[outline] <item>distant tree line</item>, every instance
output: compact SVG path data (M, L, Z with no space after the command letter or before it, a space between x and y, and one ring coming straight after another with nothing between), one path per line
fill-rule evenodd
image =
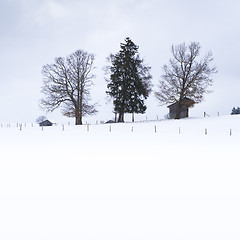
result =
M45 95L40 104L43 110L52 111L60 107L64 116L75 117L75 124L78 125L82 124L82 117L86 115L97 114L96 103L91 103L90 90L95 76L93 73L95 56L82 50L78 50L65 58L61 57L55 59L54 63L43 66L42 71L43 78L42 93ZM153 84L151 82L152 76L150 72L151 69L140 56L138 52L139 47L129 38L126 38L124 43L120 43L120 50L115 54L111 54L107 58L108 65L104 68L107 84L107 89L106 93L113 101L113 111L118 122L124 122L124 113L132 113L132 121L134 121L134 114L145 113L147 107L144 102L149 96L152 91ZM185 98L190 98L199 104L203 99L205 93L209 93L208 87L212 85L212 74L217 73L216 68L210 66L213 60L212 53L208 52L203 59L198 59L200 52L200 43L192 42L188 46L184 43L176 46L172 45L172 59L170 59L169 64L163 66L163 73L162 80L159 81L158 90L154 92L161 105L166 104L178 103L178 112L175 118L180 118L180 113Z
M240 107L235 108L234 106L231 112L231 116L232 115L240 114Z

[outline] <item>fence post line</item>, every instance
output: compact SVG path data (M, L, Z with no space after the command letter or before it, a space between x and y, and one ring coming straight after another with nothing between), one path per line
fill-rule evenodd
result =
M157 128L155 124L154 128L155 130L155 134L157 132Z
M207 128L205 128L205 135L209 134L208 133Z
M230 129L230 137L232 134L232 129Z

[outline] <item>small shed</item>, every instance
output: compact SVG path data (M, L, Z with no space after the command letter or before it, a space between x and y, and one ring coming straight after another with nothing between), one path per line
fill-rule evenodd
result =
M48 120L45 120L41 122L40 121L39 126L43 127L41 126L51 126L54 124Z
M187 118L189 115L189 108L193 106L195 103L194 101L188 98L184 98L181 103L181 107L180 118ZM179 109L179 105L180 103L178 102L172 104L166 107L170 108L169 109L169 118L171 119L175 119L177 114L177 110Z
M107 120L109 121L105 122L105 124L111 124L116 122L112 120Z

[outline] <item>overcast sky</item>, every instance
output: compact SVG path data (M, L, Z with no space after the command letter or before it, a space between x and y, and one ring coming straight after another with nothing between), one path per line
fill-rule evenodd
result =
M107 64L106 57L111 53L116 53L120 48L120 44L126 37L130 37L134 43L138 45L140 55L152 69L154 90L163 72L161 67L168 62L171 55L170 49L172 44L190 43L192 40L200 43L202 56L211 50L214 57L214 64L219 71L214 77L213 93L205 97L205 101L195 106L191 111L191 117L201 116L204 110L211 115L224 114L229 114L234 106L240 106L240 75L239 71L240 41L240 0L203 0L199 1L189 0L57 0L0 0L0 51L1 55L0 62L1 73L0 78L0 122L34 122L39 115L46 115L39 107L39 101L42 96L41 92L42 78L41 71L43 65L53 63L56 57L65 57L78 49L82 49L96 55L95 85L92 89L92 100L99 102L99 113L93 120L107 120L113 117L111 104L106 104L106 85L102 68ZM152 94L147 103L147 113L148 119L155 119L157 115L162 118L168 111L166 107L160 107ZM58 112L46 116L53 121L60 122L68 121ZM87 121L94 118L83 118Z

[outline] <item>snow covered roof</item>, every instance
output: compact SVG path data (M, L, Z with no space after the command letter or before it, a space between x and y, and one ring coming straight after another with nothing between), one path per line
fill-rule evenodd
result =
M39 123L39 126L52 126L53 125L52 122L51 122L48 120L44 120L44 121Z
M195 101L191 99L187 98L184 98L182 101L183 106L187 107L188 108L194 105L195 103ZM174 103L170 105L166 106L169 108L171 108L177 106L179 102L175 102L177 103Z

